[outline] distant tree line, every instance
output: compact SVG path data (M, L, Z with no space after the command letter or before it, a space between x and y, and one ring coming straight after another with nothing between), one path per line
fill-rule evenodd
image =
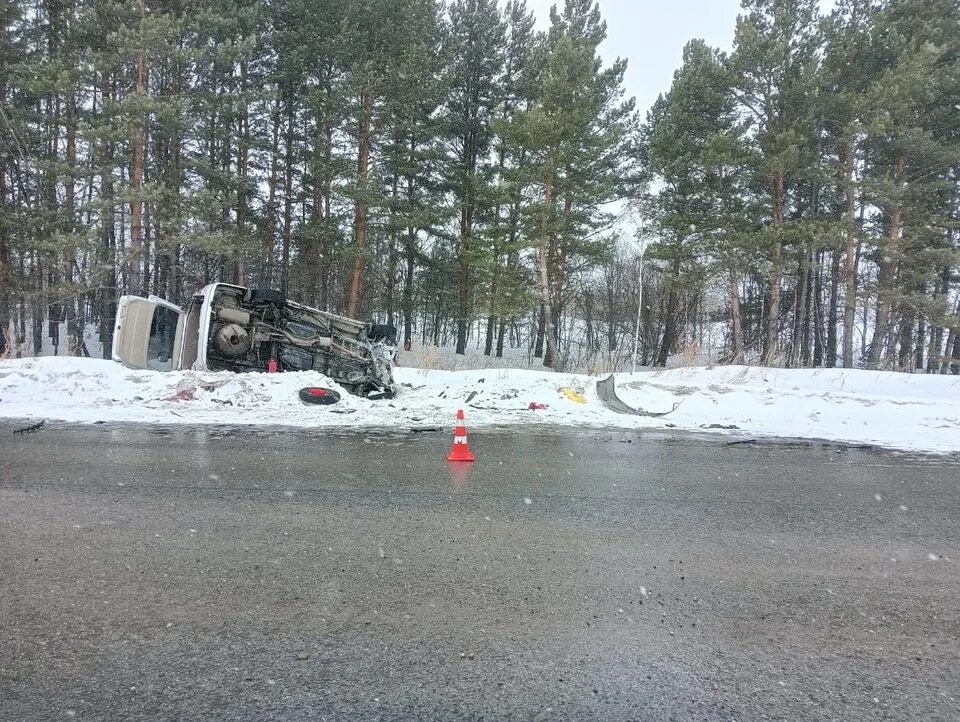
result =
M0 0L0 320L9 353L33 353L65 322L68 336L56 342L83 354L83 326L94 322L108 351L119 295L152 293L179 303L214 280L280 289L292 298L329 310L398 325L401 343L479 345L491 357L522 344L548 367L620 365L636 350L641 363L661 364L694 346L707 329L721 328L722 359L784 365L857 365L938 371L960 358L958 252L960 244L960 17L957 0L842 0L830 17L819 17L816 0L745 0L730 55L692 41L671 87L642 120L623 91L624 60L605 66L597 51L607 32L595 0L565 0L551 12L548 30L539 31L523 0L194 0ZM625 214L640 222L648 249L642 264L636 239L623 238Z
M728 359L737 363L748 357L775 365L945 370L960 359L958 280L960 223L960 5L954 0L840 0L830 17L819 17L817 0L744 0L731 54L723 54L698 41L689 42L671 88L651 108L643 133L643 166L652 178L645 204L658 232L651 254L663 262L664 322L654 360L661 364L682 339L681 301L699 295L708 283L726 298L721 315L728 324Z

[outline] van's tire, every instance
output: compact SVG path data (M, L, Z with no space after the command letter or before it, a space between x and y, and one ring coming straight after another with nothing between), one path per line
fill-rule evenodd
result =
M398 334L397 326L390 324L372 324L368 332L368 340L372 342L381 341L391 346L396 345Z
M299 390L299 397L302 402L309 405L330 405L335 404L340 401L340 394L336 391L331 389L320 387L304 387Z
M263 303L280 305L285 303L285 297L280 291L271 289L248 289L246 302L254 305Z

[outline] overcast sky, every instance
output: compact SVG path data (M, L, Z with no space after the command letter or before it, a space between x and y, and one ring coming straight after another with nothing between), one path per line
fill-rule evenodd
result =
M599 0L601 13L608 26L608 37L600 52L608 62L620 56L628 60L625 84L628 95L635 95L642 119L660 92L668 91L674 70L681 64L683 45L692 38L702 38L711 46L729 51L732 45L736 19L740 9L740 0ZM541 27L545 29L549 23L549 9L554 3L562 7L563 0L527 0L528 7L534 12ZM823 0L821 6L833 5L832 0Z

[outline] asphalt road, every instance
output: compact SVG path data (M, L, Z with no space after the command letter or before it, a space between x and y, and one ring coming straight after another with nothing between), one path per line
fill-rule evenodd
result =
M445 461L449 433L356 433L56 427L16 436L0 424L0 720L102 719L107 720L507 719L700 720L944 720L960 718L960 464L954 460L815 445L727 445L723 439L612 432L551 433L515 430L470 434L479 462L454 468Z

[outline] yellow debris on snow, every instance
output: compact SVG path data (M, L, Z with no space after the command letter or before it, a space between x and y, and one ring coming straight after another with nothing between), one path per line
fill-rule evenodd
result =
M572 401L579 404L586 404L587 402L586 398L573 389L569 387L563 387L561 390L566 397Z

